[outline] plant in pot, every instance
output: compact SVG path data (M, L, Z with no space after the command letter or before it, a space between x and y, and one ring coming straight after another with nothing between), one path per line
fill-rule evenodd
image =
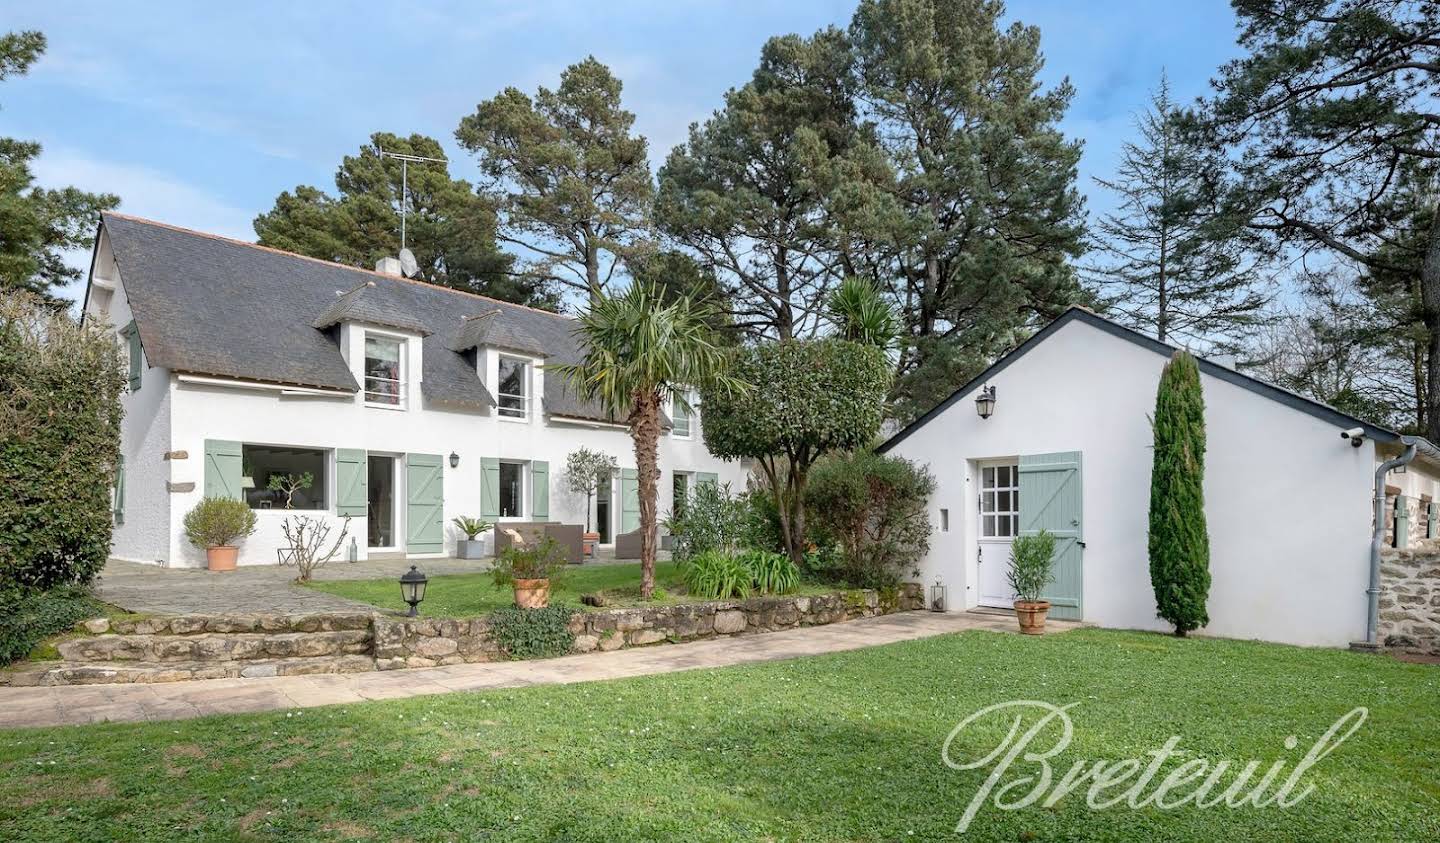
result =
M566 478L567 490L576 495L585 497L586 528L583 537L583 555L592 557L599 538L598 532L592 531L590 518L591 504L598 488L607 487L617 463L615 457L583 447L567 455Z
M1011 545L1011 557L1007 577L1008 582L1016 597L1014 604L1021 632L1027 634L1043 634L1047 614L1051 604L1041 596L1046 587L1054 581L1053 570L1056 538L1047 531L1042 530L1035 534L1016 538Z
M538 543L518 546L512 545L501 554L492 572L497 586L513 585L515 605L522 608L543 608L548 605L550 588L565 567L565 558L560 545L552 538L547 536Z
M466 516L461 516L452 519L452 524L467 538L457 542L457 556L462 559L482 559L488 555L485 541L477 539L479 535L491 529L493 525L489 522L482 519L471 518Z
M236 566L238 551L236 541L254 534L256 527L256 516L245 502L228 498L207 497L201 500L184 518L184 526L187 537L195 546L206 548L208 569L212 571L233 571Z

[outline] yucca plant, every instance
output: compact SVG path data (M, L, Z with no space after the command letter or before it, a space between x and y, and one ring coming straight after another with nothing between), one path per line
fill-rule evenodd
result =
M474 541L477 535L490 529L493 525L487 521L466 516L460 516L452 519L452 523L459 531L465 535L468 541Z

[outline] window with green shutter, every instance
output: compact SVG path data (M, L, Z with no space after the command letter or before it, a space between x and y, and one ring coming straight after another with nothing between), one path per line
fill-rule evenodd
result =
M123 455L118 455L117 459L113 498L113 523L117 526L124 524L125 484L125 463Z
M532 519L545 520L549 518L548 506L549 496L548 461L533 460L531 466Z
M121 333L126 340L128 355L128 384L131 392L138 391L141 385L142 373L142 352L137 324L132 320Z

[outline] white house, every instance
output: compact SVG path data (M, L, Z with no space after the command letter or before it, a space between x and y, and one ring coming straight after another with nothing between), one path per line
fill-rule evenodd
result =
M881 446L882 451L927 464L938 482L930 513L935 532L923 566L923 584L944 583L951 610L1012 605L1005 577L1012 537L1046 528L1060 538L1052 616L1123 628L1168 629L1156 616L1147 552L1152 443L1151 417L1160 372L1175 349L1078 308L1072 309ZM1434 532L1440 453L1428 442L1379 428L1209 360L1201 360L1207 431L1205 490L1212 579L1205 634L1337 647L1367 639L1373 613L1371 587L1374 498L1378 463L1401 454L1412 460L1404 473L1378 471L1386 500L1381 539L1394 543L1392 524L1400 524L1398 544ZM987 388L995 390L992 414L982 419L976 399Z
M241 545L240 563L276 563L286 496L267 488L270 476L311 475L312 483L289 501L295 511L332 518L349 515L358 558L447 555L454 552L453 516L469 515L501 523L539 521L586 524L586 498L564 491L566 456L582 445L617 458L615 477L599 486L588 515L604 544L638 526L637 474L628 428L596 406L579 401L546 365L579 359L572 318L383 273L358 269L111 212L101 219L84 305L84 318L112 324L129 348L130 387L123 399L122 472L116 493L113 556L174 566L203 566L205 554L186 540L181 519L205 494L243 498L257 511L259 530ZM698 412L679 402L670 411L660 449L659 511L663 512L696 482L744 483L746 467L712 457L702 442Z

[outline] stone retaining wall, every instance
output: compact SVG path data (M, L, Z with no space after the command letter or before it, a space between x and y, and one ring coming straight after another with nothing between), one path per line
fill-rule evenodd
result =
M1410 550L1387 550L1382 558L1381 573L1382 590L1379 601L1379 641L1387 647L1417 654L1440 655L1440 543L1428 539Z
M736 634L757 633L836 622L923 608L922 590L918 584L907 584L886 600L876 590L860 590L817 596L773 597L652 607L605 609L574 614L569 629L575 636L573 652L610 651L626 646L640 646ZM374 642L376 667L381 670L497 660L504 657L491 637L489 618L463 620L374 617Z

